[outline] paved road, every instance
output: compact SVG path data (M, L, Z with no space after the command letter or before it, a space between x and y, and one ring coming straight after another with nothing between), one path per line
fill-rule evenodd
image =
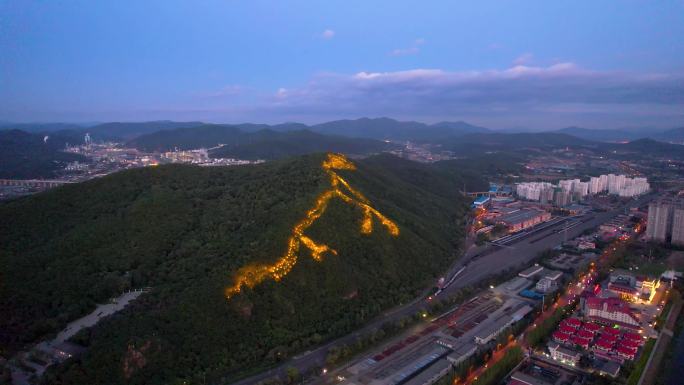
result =
M130 291L123 294L110 303L97 305L96 309L89 314L68 324L66 328L60 332L51 343L53 347L67 340L77 333L81 330L92 326L99 322L103 318L113 314L121 310L127 306L129 302L135 299L143 293L143 290L139 290L135 291Z
M464 287L477 283L486 278L512 267L517 267L530 261L536 257L538 253L558 245L565 239L571 239L581 234L584 230L594 228L624 212L624 207L615 210L601 213L590 213L595 217L568 230L567 234L553 232L564 226L566 222L560 222L539 232L523 238L505 247L493 246L482 252L469 251L452 266L446 278L450 277L464 266L465 267L453 284L444 290L440 296L448 295L455 292ZM234 385L251 385L275 376L285 377L285 368L290 367L296 367L302 373L312 368L325 366L325 360L328 350L333 346L341 344L352 344L358 336L376 329L386 322L396 321L406 316L410 316L424 309L426 305L423 295L412 302L386 312L360 329L308 352L297 356L279 366L234 383ZM630 201L629 206L640 205L650 199L650 195L641 198L637 201ZM537 240L546 234L545 238Z
M110 303L97 305L96 309L91 313L68 324L66 328L59 333L54 340L40 342L26 351L32 350L36 348L45 352L51 352L53 348L66 341L83 329L93 326L103 318L113 314L121 310L125 307L133 300L146 291L142 289L126 292ZM17 367L11 366L12 378L12 384L17 385L28 385L30 375ZM51 362L45 365L39 365L25 359L25 364L34 368L37 377L41 377L48 366L52 365ZM20 352L14 357L18 359L28 353Z

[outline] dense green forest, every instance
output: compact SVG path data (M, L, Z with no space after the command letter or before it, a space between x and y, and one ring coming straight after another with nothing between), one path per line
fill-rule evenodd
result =
M306 232L308 236L337 250L339 255L326 255L322 262L315 262L304 251L291 273L278 283L269 280L228 300L222 295L237 268L254 261L271 262L282 255L291 228L311 206L316 196L330 185L320 165L324 155L311 155L253 166L205 168L177 165L130 170L76 185L71 185L0 205L0 266L0 342L6 356L26 343L47 336L100 303L128 288L152 287L151 293L77 338L90 349L81 361L54 369L44 380L52 384L159 384L215 382L273 364L325 340L349 332L394 304L411 299L423 288L431 284L456 255L461 242L466 205L458 191L464 180L437 168L383 155L356 161L358 169L339 172L352 185L369 198L375 208L397 223L402 233L393 238L377 222L371 235L360 234L361 211L334 200L324 215Z
M15 179L52 178L56 171L64 167L67 162L78 160L85 161L84 156L63 152L65 144L71 140L77 139L62 133L42 134L30 133L15 129L13 130L0 130L0 178Z
M213 157L221 158L258 159L278 159L290 156L302 155L311 153L328 151L349 154L356 154L360 155L390 150L395 145L371 139L346 137L320 134L307 130L298 130L281 133L272 131L259 131L249 135L248 139L216 149L209 154Z
M489 187L489 181L494 180L498 180L503 176L510 174L520 174L524 169L524 165L528 155L512 151L505 151L478 155L466 158L441 161L434 164L434 167L456 179L462 180L465 191L486 191Z

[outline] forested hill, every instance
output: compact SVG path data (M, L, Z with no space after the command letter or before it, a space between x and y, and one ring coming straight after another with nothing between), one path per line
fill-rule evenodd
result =
M327 151L341 153L362 155L381 152L392 149L395 145L372 139L362 138L353 138L331 135L325 135L306 130L283 132L277 132L269 130L263 130L249 135L246 139L232 144L228 144L209 153L212 157L223 158L236 158L252 160L259 159L278 159L286 157Z
M128 146L148 151L167 151L175 148L182 149L210 148L221 146L210 154L215 157L238 157L246 159L276 159L288 156L301 155L309 153L330 151L352 154L366 154L378 152L392 148L390 144L378 140L363 138L353 138L315 133L308 130L298 130L281 132L270 129L262 129L255 131L247 131L238 126L205 124L200 126L161 131L141 136L128 142Z
M158 384L214 382L275 363L353 329L397 303L408 301L437 278L455 258L463 233L466 206L458 192L461 181L428 166L385 155L355 161L358 170L335 170L352 186L367 197L371 205L399 227L399 236L394 236L375 218L371 234L361 234L362 210L334 198L323 215L306 232L308 238L337 250L337 256L327 252L321 262L315 262L304 247L293 270L278 283L270 279L227 300L223 295L239 268L251 263L271 263L284 255L292 227L312 208L319 194L330 188L330 180L321 165L325 155L311 155L251 166L203 168L185 165L171 165L125 171L79 184L66 186L0 205L0 264L3 268L0 288L0 345L9 351L63 327L69 321L92 310L93 306L127 289L150 286L154 289L134 304L77 339L90 347L83 359L47 375L47 384Z
M52 178L57 170L65 166L67 162L78 160L85 161L84 156L64 152L65 143L72 138L57 133L49 135L30 133L15 129L11 130L0 130L0 178L22 179L43 178Z

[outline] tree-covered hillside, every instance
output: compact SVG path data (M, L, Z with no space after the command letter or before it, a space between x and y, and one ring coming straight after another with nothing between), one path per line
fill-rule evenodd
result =
M361 155L380 152L391 149L395 146L375 139L353 138L339 136L319 134L308 130L303 130L284 132L277 132L269 130L263 130L249 135L249 139L233 144L226 145L211 152L210 156L221 158L258 159L278 159L293 156L328 151L349 154L356 154Z
M305 250L291 272L279 282L268 280L227 300L223 290L233 282L233 274L246 263L270 263L283 255L291 229L313 205L318 194L330 188L330 182L321 167L324 155L311 155L253 166L205 168L177 165L131 170L76 185L67 186L0 205L0 266L0 345L11 351L61 328L70 320L91 311L94 305L129 288L152 286L152 291L120 313L105 320L79 340L90 347L83 359L49 374L45 381L56 384L138 384L211 383L272 364L332 337L347 333L386 309L411 298L433 281L455 257L461 241L465 203L457 192L462 181L427 166L384 155L356 161L357 170L339 170L341 176L370 200L372 206L398 225L401 233L395 238L376 222L372 234L361 234L362 210L334 199L323 216L307 230L307 237L336 249L338 255L326 254L321 262L315 262Z
M0 178L17 179L52 178L56 171L64 167L67 162L78 160L85 162L85 158L81 155L63 152L66 142L73 138L58 133L44 134L36 134L14 129L12 130L0 130Z

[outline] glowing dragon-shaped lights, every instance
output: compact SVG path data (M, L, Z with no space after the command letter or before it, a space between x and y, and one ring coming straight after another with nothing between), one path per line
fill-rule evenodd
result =
M370 201L358 191L353 188L340 176L333 170L355 170L356 166L343 155L330 153L321 166L330 178L331 188L320 194L312 208L308 210L304 218L293 227L286 253L273 264L256 264L244 266L237 271L233 285L225 289L225 296L229 298L240 292L243 286L252 287L269 278L278 281L290 272L296 263L301 245L310 250L312 259L320 262L326 252L337 256L337 251L324 244L318 244L308 237L304 233L325 211L329 202L333 198L339 198L345 203L361 208L363 215L360 231L364 234L370 234L373 229L373 216L387 229L392 236L399 236L399 229L397 225L374 208L370 206Z

